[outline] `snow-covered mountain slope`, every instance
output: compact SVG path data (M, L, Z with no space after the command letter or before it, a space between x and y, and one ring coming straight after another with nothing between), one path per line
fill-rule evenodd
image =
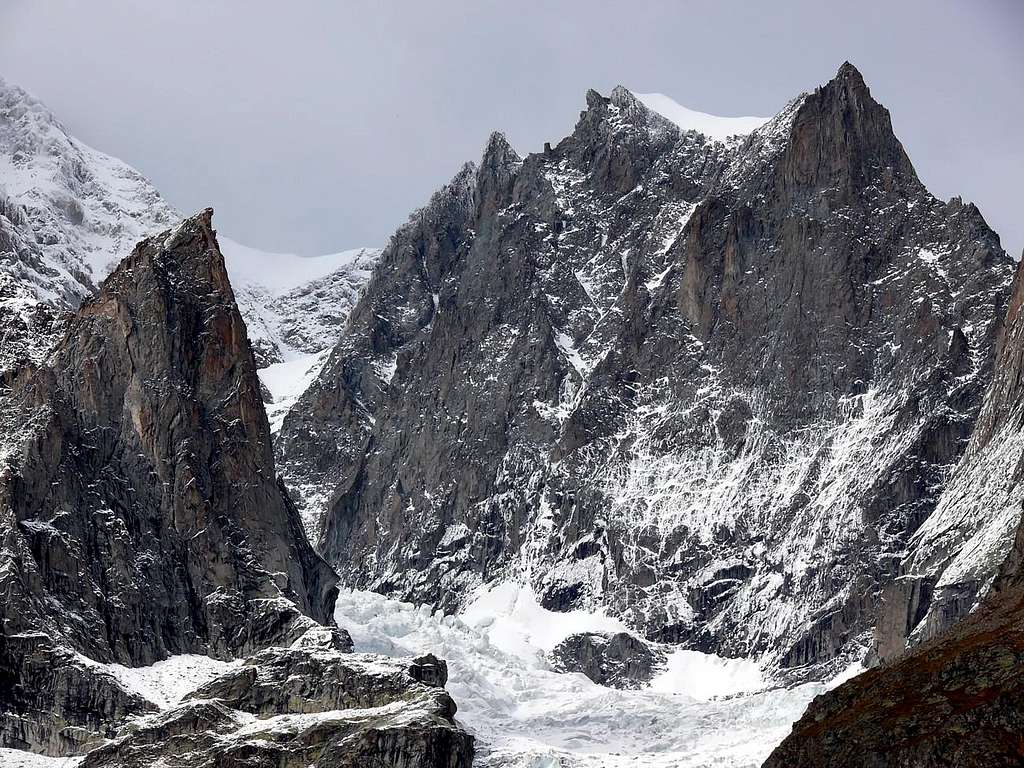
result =
M225 237L222 246L235 294L247 323L251 341L261 368L276 363L291 362L331 347L339 338L342 326L368 279L381 249L361 248L315 257L302 257L290 254L270 253L247 247Z
M58 332L61 317L94 291L121 257L139 241L182 218L138 171L118 160L91 148L71 136L48 108L21 89L0 81L0 370L20 359L41 359ZM260 365L294 361L332 346L378 255L378 249L362 248L313 258L259 251L222 237L229 273Z
M6 222L27 233L24 252L2 254L4 268L29 285L39 299L73 305L92 292L118 261L139 240L181 218L144 177L123 162L91 148L69 135L63 126L45 106L19 88L0 80L0 185Z
M1008 297L1013 265L975 207L930 196L856 69L845 64L830 83L797 99L742 141L721 142L678 127L620 87L607 98L591 91L574 133L550 149L521 159L500 134L491 137L480 165L468 165L392 238L328 362L285 420L276 445L287 480L312 516L324 512L321 547L350 584L456 608L479 584L510 577L530 582L547 609L607 608L650 637L728 656L756 657L793 675L823 674L865 654L885 588L898 578L908 540L932 512L970 433L991 375L996 334Z
M742 138L752 133L770 120L770 118L746 116L740 117L721 117L689 109L679 104L666 95L658 93L641 94L635 93L636 98L647 107L672 122L684 131L696 131L712 139L724 142L731 138Z

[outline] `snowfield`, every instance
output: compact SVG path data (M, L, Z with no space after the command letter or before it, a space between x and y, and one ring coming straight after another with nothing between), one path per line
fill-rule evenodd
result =
M615 631L622 628L616 618L583 612L555 613L542 608L529 588L507 583L479 592L460 616L447 616L368 592L342 592L337 603L336 620L352 634L357 651L396 655L431 652L448 661L448 689L459 707L458 720L479 739L476 766L519 768L670 768L746 768L760 765L813 698L839 682L805 684L791 689L767 688L759 668L751 661L726 659L690 651L672 653L667 668L646 691L622 691L596 685L581 674L554 673L544 654L570 633L585 631Z
M634 96L648 108L675 124L683 131L696 131L716 141L723 142L734 136L746 136L768 122L772 118L751 116L733 117L721 117L693 110L683 106L664 94L656 93L639 94L634 92Z
M316 353L295 353L295 358L282 362L272 364L257 371L261 382L271 394L272 401L265 404L272 433L276 434L280 429L286 415L296 401L316 378L330 354L330 348Z

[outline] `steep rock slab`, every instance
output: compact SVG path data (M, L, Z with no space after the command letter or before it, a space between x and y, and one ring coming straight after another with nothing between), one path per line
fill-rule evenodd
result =
M2 540L0 551L0 621L8 649L39 633L51 639L54 654L70 649L96 661L141 666L177 653L200 653L222 658L242 656L269 645L292 642L317 622L330 623L337 578L306 541L296 510L278 480L254 362L207 211L139 244L75 315L61 341L40 368L22 368L1 391L0 508ZM34 708L39 679L26 677L35 667L25 664L4 671L19 683L2 692L4 717L15 720L51 717L47 708ZM66 687L65 665L54 665L50 688ZM59 752L78 748L77 737L69 733ZM25 739L31 749L52 749L53 743ZM107 709L115 713L127 708L116 694ZM54 714L72 721L74 712L67 708Z
M492 137L479 167L468 166L394 235L322 373L285 420L279 440L285 474L308 510L323 512L322 545L348 583L451 606L481 582L522 574L533 581L547 608L606 605L652 637L729 655L761 656L786 669L861 656L870 642L882 588L899 575L899 552L934 508L944 479L963 451L989 380L998 322L1006 303L1012 265L974 206L936 200L923 188L880 106L853 67L845 64L832 82L798 99L750 136L722 143L677 128L619 87L607 99L592 91L572 136L522 160L499 134Z

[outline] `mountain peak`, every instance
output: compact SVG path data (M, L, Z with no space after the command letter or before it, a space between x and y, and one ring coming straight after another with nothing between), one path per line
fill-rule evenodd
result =
M612 104L620 108L628 108L638 106L638 100L636 95L631 90L620 84L615 86L611 92L609 98Z
M844 62L833 79L817 88L802 101L792 123L787 178L798 183L830 187L852 185L860 187L880 182L888 187L894 183L908 191L921 187L909 158L894 133L888 110L873 98L859 71L850 62Z
M867 105L876 110L880 106L871 95L870 91L860 71L849 61L845 61L839 68L833 78L818 88L816 92L830 91L845 94L852 102Z
M494 131L490 135L483 154L483 160L482 165L486 164L489 159L499 160L503 163L510 162L516 163L521 162L521 158L517 152L502 132L498 131Z
M861 73L852 63L847 60L840 66L834 79L838 81L856 83L863 86L865 82Z

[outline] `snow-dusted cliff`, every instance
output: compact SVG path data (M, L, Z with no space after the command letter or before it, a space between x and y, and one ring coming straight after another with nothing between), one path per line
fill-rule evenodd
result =
M854 67L845 64L832 82L799 98L744 138L722 140L680 128L622 87L606 98L592 91L573 134L544 152L520 158L501 135L492 136L479 166L469 165L395 234L321 374L286 418L277 445L288 482L303 498L309 516L324 513L321 545L349 583L454 607L476 586L497 578L526 579L549 608L607 607L650 636L732 656L753 656L799 676L806 665L840 666L868 652L883 590L900 574L899 555L938 502L944 480L960 458L991 376L996 333L1005 308L1013 265L973 205L935 200L919 181L888 120Z

